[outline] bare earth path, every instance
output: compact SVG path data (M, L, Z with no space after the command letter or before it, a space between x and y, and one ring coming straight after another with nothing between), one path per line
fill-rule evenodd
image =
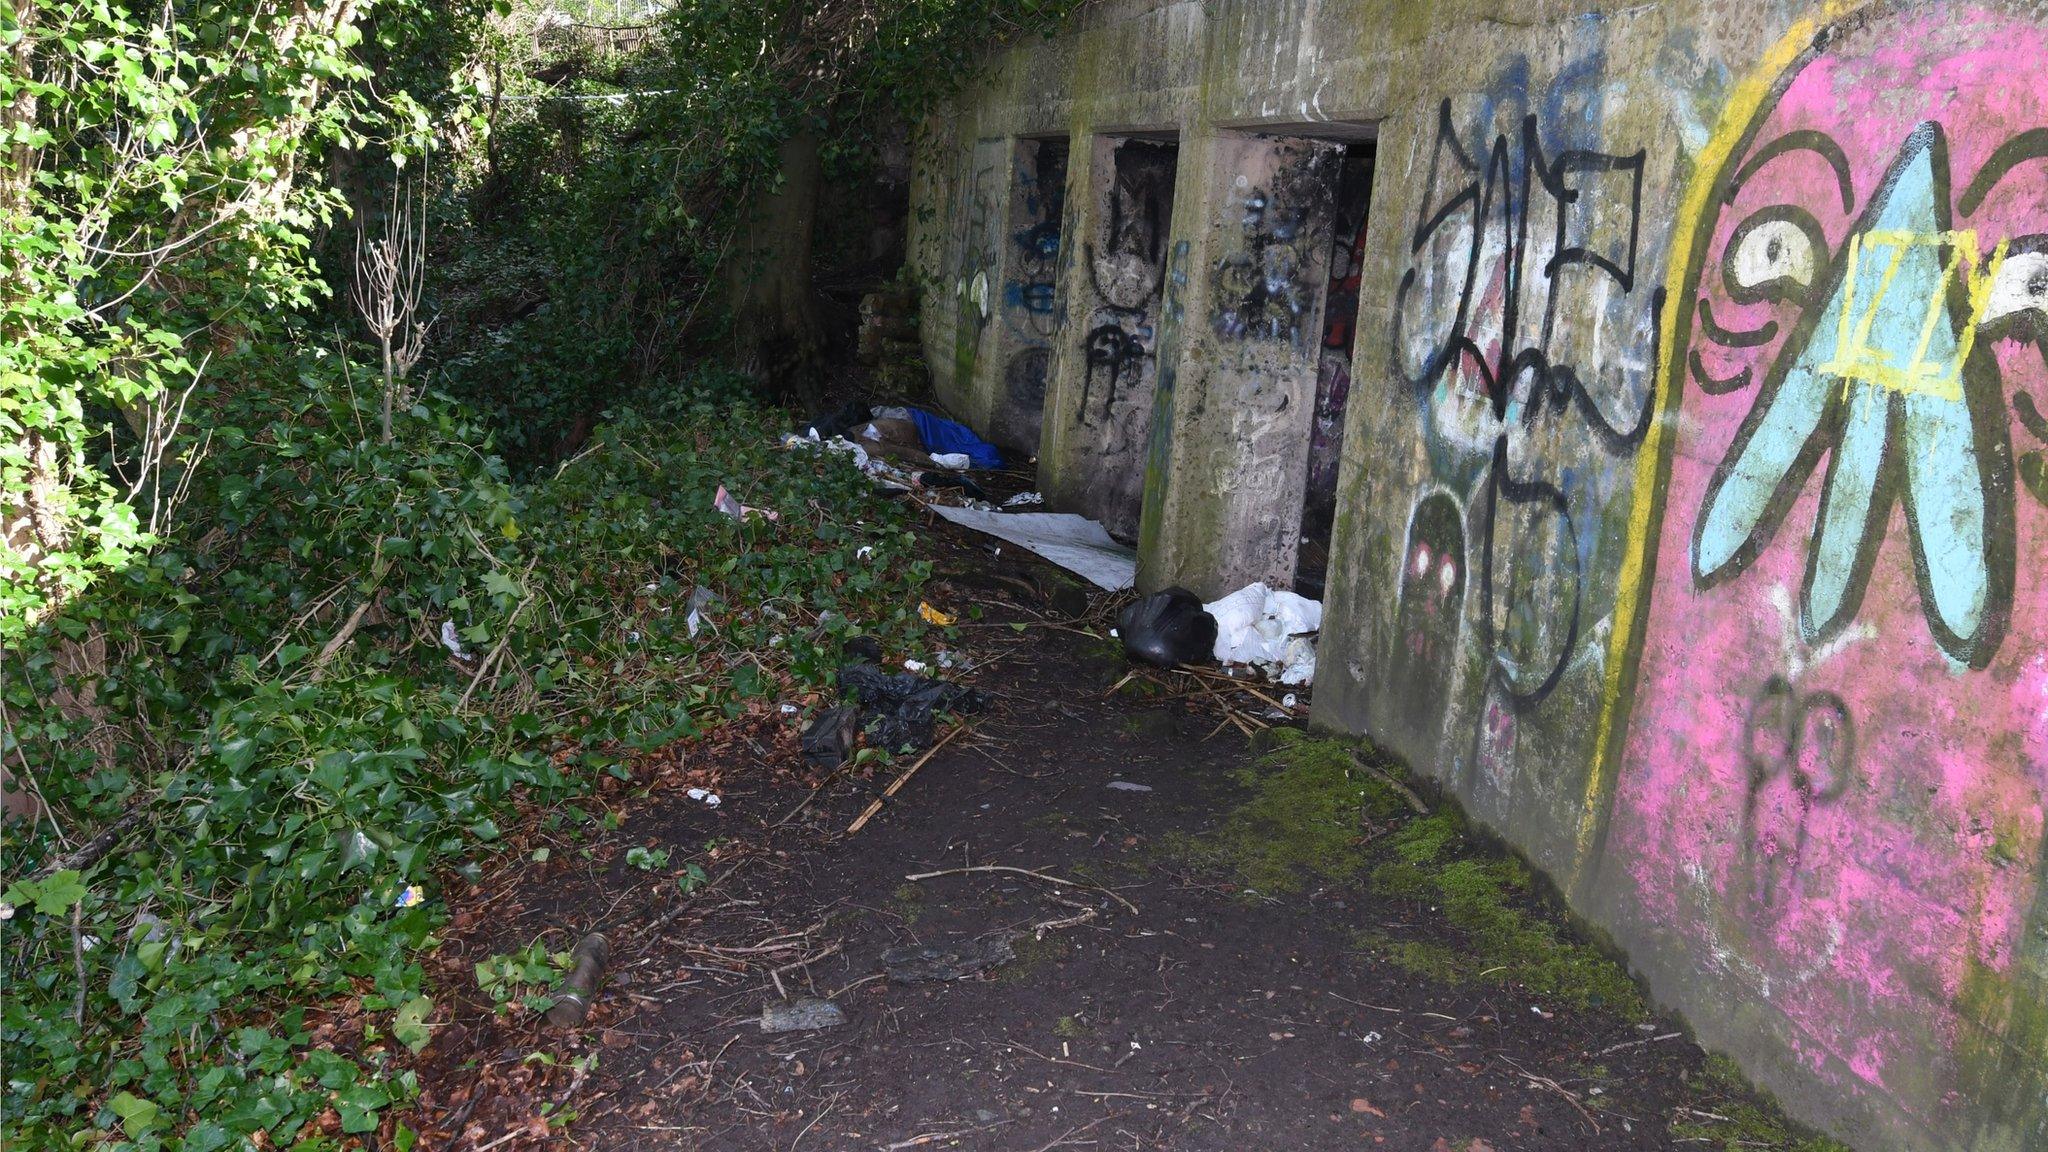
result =
M1046 1152L1052 1149L1621 1149L1718 1146L1753 1108L1668 1021L1640 1023L1549 1003L1497 983L1440 984L1378 959L1360 937L1447 941L1434 909L1346 883L1265 899L1183 865L1171 849L1216 828L1240 795L1229 774L1256 756L1247 739L1202 702L1108 693L1129 668L1036 597L1019 592L1044 571L935 527L940 570L929 599L955 609L979 602L987 615L962 633L996 705L936 756L867 828L849 837L846 827L905 760L865 782L809 771L799 758L795 720L772 709L634 771L634 779L581 804L591 821L536 820L474 889L446 893L457 917L438 956L437 1038L421 1064L423 1147L749 1150L958 1148ZM517 1013L494 1017L469 970L476 962L540 938L559 950L592 927L608 932L615 973L581 1032L557 1032ZM882 953L904 946L952 947L1010 932L1015 959L954 983L900 984L883 977ZM836 1029L764 1034L758 1016L784 997L829 996L847 1016ZM1008 871L969 871L910 881L907 875L984 866L1029 869L1079 886ZM691 783L715 786L724 804L710 810L684 796ZM694 862L708 881L684 897L675 878ZM669 854L652 872L627 861L633 847Z

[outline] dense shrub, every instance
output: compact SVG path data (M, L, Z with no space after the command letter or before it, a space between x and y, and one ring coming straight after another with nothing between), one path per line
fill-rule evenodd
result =
M34 632L4 665L10 763L31 767L54 818L5 826L5 853L14 876L4 950L7 1143L33 1146L79 1130L148 1147L213 1148L260 1133L286 1144L330 1108L344 1133L374 1127L380 1107L411 1092L386 1059L399 1045L423 1043L428 994L415 955L440 918L434 900L400 908L399 895L487 850L511 801L563 795L638 751L700 730L761 697L824 681L840 642L857 628L905 645L918 633L915 588L925 572L899 515L845 462L776 446L776 412L686 398L650 415L615 412L576 460L532 484L513 484L473 413L430 396L386 445L334 359L307 354L286 378L213 399L210 445L175 531L150 556L91 589ZM130 811L141 821L120 847L86 868L43 875L37 864L61 855L56 825L80 835ZM712 507L719 485L781 518L734 521ZM320 1051L343 1016L372 1022L355 1053ZM693 638L686 609L698 586L718 594ZM445 623L464 657L443 647Z

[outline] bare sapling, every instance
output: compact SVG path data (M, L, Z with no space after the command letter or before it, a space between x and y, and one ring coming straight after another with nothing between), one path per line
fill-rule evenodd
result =
M424 179L396 184L379 235L371 239L359 223L351 297L380 353L383 388L381 420L381 442L392 441L394 408L411 402L404 394L409 374L421 358L432 321L418 319L424 278L426 230L423 207L420 202Z

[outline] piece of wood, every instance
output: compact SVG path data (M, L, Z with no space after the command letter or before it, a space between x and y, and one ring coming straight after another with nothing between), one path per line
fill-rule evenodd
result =
M1359 754L1353 753L1351 757L1352 762L1400 794L1415 813L1427 817L1430 813L1430 809L1416 792L1403 782L1384 770L1372 764Z
M927 763L942 749L970 726L962 724L953 728L885 789L883 795L875 800L849 825L846 834L851 835L860 831L882 808L886 800L894 795Z

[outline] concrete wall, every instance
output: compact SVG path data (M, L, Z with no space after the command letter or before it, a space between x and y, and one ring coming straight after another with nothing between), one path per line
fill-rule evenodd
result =
M974 221L1009 218L1019 137L1072 140L1046 359L1040 481L1056 505L1101 510L1104 490L1130 491L1129 432L1114 455L1088 420L1092 274L1072 238L1103 236L1106 139L1169 136L1179 148L1149 353L1138 514L1142 583L1217 591L1289 577L1310 443L1329 273L1314 175L1332 140L1375 135L1378 162L1364 244L1315 715L1321 725L1370 734L1446 786L1560 884L1577 911L1611 934L1655 992L1807 1119L1869 1149L2048 1149L2048 899L2042 883L2048 759L2048 50L2048 5L2029 0L1591 3L1357 0L1130 1L1097 7L1073 33L1017 49L927 129L921 149L914 262L926 279L925 340L944 397L970 419L987 419L1005 379L982 346L973 277L1014 278L1002 241ZM986 157L1011 173L979 183Z

